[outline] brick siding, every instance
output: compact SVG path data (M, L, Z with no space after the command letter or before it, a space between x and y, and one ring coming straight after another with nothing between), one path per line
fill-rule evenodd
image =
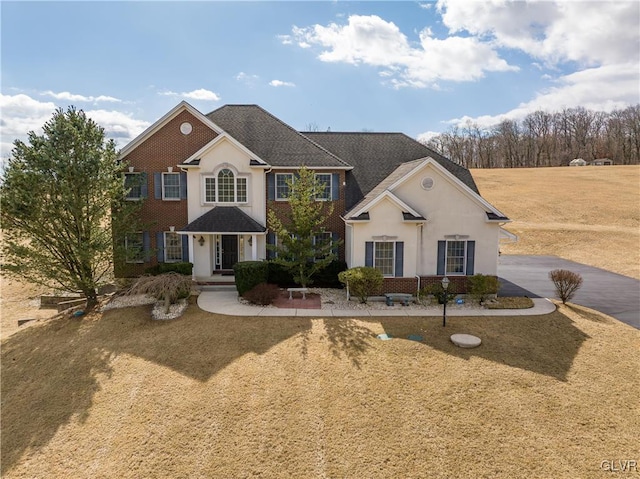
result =
M161 172L168 172L168 167L173 167L173 172L180 172L177 166L217 136L210 128L187 111L182 111L124 158L128 166L134 166L134 172L143 172L147 173L148 196L145 200L141 210L140 219L145 231L149 231L152 251L156 249L156 232L169 231L171 225L178 230L186 225L188 220L187 199L168 201L154 198L154 173ZM156 254L151 254L148 262L140 264L118 264L115 268L116 276L121 277L137 276L143 273L145 269L157 263ZM190 122L193 128L189 135L183 135L180 131L180 125L184 122Z

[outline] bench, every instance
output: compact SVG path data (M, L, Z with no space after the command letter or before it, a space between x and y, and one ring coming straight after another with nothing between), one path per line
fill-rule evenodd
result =
M306 299L306 293L308 292L308 288L304 287L300 288L286 288L289 293L289 300L293 300L293 295L292 297L293 292L301 292L302 294L302 299Z
M413 298L413 294L397 293L385 293L386 302L387 306L393 306L395 300L402 302L403 306L408 306L410 302Z

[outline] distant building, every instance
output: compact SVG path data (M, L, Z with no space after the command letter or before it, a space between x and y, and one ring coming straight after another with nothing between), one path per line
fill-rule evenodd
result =
M590 163L594 166L613 165L613 161L611 159L605 158L601 158L600 159L596 159Z
M586 166L587 164L587 163L584 159L578 158L573 160L569 163L569 166Z

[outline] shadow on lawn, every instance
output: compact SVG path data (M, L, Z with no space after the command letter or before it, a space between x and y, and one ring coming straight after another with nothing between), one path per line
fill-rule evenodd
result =
M107 311L100 320L66 318L30 328L15 334L3 342L1 355L2 367L1 383L2 393L0 475L4 475L27 451L45 446L61 427L75 418L83 420L91 407L94 395L100 388L98 375L111 375L111 362L120 354L129 354L172 369L195 380L206 381L226 366L248 353L263 354L279 343L310 329L311 321L305 318L233 318L210 314L191 307L182 318L170 321L154 321L150 319L150 306Z
M386 333L396 338L406 338L411 334L421 334L424 338L422 343L451 355L466 359L477 357L510 366L549 376L564 382L582 343L590 337L576 327L570 318L558 311L551 314L541 316L483 317L448 317L446 327L442 327L441 318L409 318L403 319L379 318ZM481 347L472 349L465 349L455 346L450 340L450 336L457 333L472 334L482 339Z
M371 330L359 325L352 319L333 318L324 320L324 324L326 335L329 342L329 349L335 357L340 357L342 353L347 357L356 368L360 369L360 357L366 353L367 349L371 347L371 342L374 338Z

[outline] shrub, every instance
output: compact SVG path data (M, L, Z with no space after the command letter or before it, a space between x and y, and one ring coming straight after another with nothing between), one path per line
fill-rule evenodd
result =
M499 281L497 276L477 274L467 278L469 291L470 294L481 302L486 301L492 295L498 294L499 286Z
M451 281L446 291L444 289L440 281L438 281L424 287L420 292L421 297L430 295L434 296L437 300L439 304L444 304L445 300L448 303L454 299L458 293L458 289L455 282Z
M184 275L191 276L192 274L193 264L189 262L179 262L175 263L159 263L156 265L145 269L145 274L154 276L171 272L175 272L179 274Z
M290 271L287 270L286 267L278 263L269 260L268 265L268 283L275 284L281 287L292 287L296 285L293 279L293 276Z
M257 285L261 283L267 283L268 279L268 262L262 261L246 261L236 263L233 267L236 286L238 292L240 296L244 296L245 293L252 289Z
M345 261L338 260L334 260L328 265L311 276L315 287L334 288L341 288L342 285L338 277L339 273L347 269L347 265Z
M169 312L170 304L174 304L179 299L186 298L190 295L192 283L191 278L185 276L175 272L171 272L154 276L145 276L138 278L131 288L127 292L128 295L147 294L152 296L159 300L164 300L165 309L165 313Z
M252 289L244 293L243 298L254 304L263 305L263 306L270 305L280 294L280 290L276 284L260 283L252 288Z
M550 272L549 276L555 287L557 296L562 300L563 304L572 299L576 291L581 287L583 280L579 274L570 271L568 270L558 269Z
M383 283L383 274L378 270L371 267L355 267L339 273L338 275L339 281L347 286L349 293L358 297L361 303L366 303L368 297L378 292Z

